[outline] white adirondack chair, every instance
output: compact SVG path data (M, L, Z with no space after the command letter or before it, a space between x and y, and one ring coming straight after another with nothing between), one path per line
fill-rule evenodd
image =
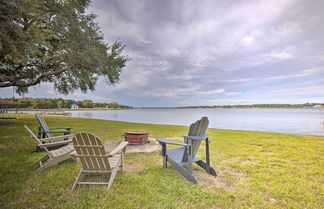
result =
M68 135L53 137L41 139L37 138L35 134L25 125L24 127L29 133L31 137L36 143L40 148L44 149L47 153L42 157L32 164L33 165L39 164L39 168L36 169L35 172L41 171L51 167L71 157L72 152L73 154L74 148L71 142L72 142L72 137L75 135ZM55 150L48 150L49 147L57 146L60 145L65 145L60 148ZM60 141L65 138L68 138L68 140Z
M82 165L82 167L72 187L72 192L76 187L77 185L88 184L103 185L107 185L108 190L112 185L118 170L124 170L124 156L128 142L126 141L121 142L114 150L107 154L105 151L104 146L100 138L91 133L85 132L81 132L76 134L72 141L77 153L75 156L78 157ZM111 174L108 182L97 182L81 181L86 174Z

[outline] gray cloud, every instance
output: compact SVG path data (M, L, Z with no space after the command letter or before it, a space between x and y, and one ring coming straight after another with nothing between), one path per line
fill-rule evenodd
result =
M68 97L76 99L91 98L97 101L109 101L116 100L123 103L136 106L164 106L251 103L281 103L318 102L324 98L323 80L324 72L324 22L324 1L288 0L220 1L183 1L117 0L113 1L95 0L89 11L98 15L97 19L107 42L111 42L117 39L121 40L126 46L126 52L132 59L127 65L122 74L120 83L114 87L105 86L104 82L100 81L95 92L85 95L77 93ZM45 90L37 88L37 95L41 95L45 91L54 97L59 97L54 92L50 92L51 87L47 85ZM1 94L7 94L8 90L0 89Z

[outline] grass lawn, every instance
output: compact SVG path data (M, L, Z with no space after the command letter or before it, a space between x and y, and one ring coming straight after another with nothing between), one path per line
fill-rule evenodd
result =
M36 146L23 127L24 123L36 133L37 123L33 115L19 115L17 120L0 120L0 208L196 208L323 208L324 198L324 182L323 137L315 136L229 130L208 129L212 141L210 145L211 153L211 163L218 173L217 177L209 176L195 165L194 174L198 177L199 184L193 184L187 181L170 166L167 170L162 168L162 159L158 152L142 154L126 154L126 171L118 173L111 190L101 186L81 186L71 193L70 189L81 166L73 159L68 160L54 167L39 173L34 173L29 165L45 153L32 153ZM121 139L123 132L130 130L141 130L150 132L150 137L178 137L187 132L188 127L144 124L88 119L74 118L59 116L45 116L46 120L50 127L74 127L73 132L88 131L97 134L102 140ZM200 157L204 158L204 145L199 152Z

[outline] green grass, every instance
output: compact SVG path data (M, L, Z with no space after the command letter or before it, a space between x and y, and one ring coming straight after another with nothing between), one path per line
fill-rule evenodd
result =
M196 166L194 171L200 184L192 184L180 176L170 165L168 169L162 169L162 160L158 152L142 154L126 154L126 163L129 169L124 172L118 173L111 190L98 186L80 186L74 193L69 191L81 166L74 159L68 160L54 167L39 173L34 173L29 165L45 153L30 153L35 149L35 145L22 126L27 125L36 132L37 124L33 115L19 115L17 120L0 120L0 208L323 208L324 182L323 137L315 136L227 130L208 129L212 141L210 145L212 166L218 171L218 177L209 176ZM102 140L121 139L123 132L130 130L141 130L150 132L150 137L176 137L186 133L188 127L129 123L113 121L73 118L57 116L45 116L46 120L51 127L74 127L73 132L88 131L97 134ZM199 152L201 158L204 153L203 145ZM134 162L141 161L140 165Z

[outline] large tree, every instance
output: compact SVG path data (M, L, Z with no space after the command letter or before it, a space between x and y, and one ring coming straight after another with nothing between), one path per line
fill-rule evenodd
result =
M0 87L17 86L16 90L19 94L28 92L28 87L36 85L42 82L47 82L54 83L54 87L56 91L63 94L67 94L79 89L83 92L93 91L99 77L105 77L108 84L113 84L119 81L120 73L128 58L123 55L123 46L118 40L110 45L105 43L98 24L94 21L96 15L85 13L91 2L90 0L0 0Z

